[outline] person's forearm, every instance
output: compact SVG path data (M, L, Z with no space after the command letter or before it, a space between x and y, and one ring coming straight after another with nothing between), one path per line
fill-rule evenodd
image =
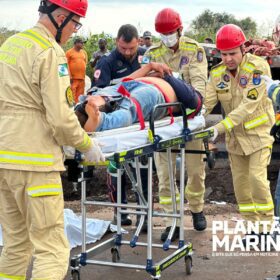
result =
M99 116L98 119L93 120L93 119L89 117L87 121L84 126L85 131L89 132L93 132L97 130L96 129L99 125L100 120Z
M153 62L146 64L139 69L134 72L128 76L126 77L129 78L134 79L144 77L149 73L152 71L152 64Z

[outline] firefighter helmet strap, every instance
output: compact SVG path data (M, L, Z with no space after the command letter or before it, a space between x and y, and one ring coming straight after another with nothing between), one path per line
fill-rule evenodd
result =
M60 43L61 38L63 29L66 25L72 18L74 15L74 13L70 13L64 21L61 26L59 26L52 15L52 12L58 8L60 7L55 4L52 4L49 6L46 5L46 1L44 0L42 1L41 2L38 11L42 13L47 14L53 24L57 30L57 33L55 38L58 43Z
M72 18L73 18L74 14L75 13L70 13L61 25L62 26L58 27L57 23L56 23L51 14L49 14L49 16L51 20L57 29L56 40L59 44L61 39L62 33L62 31L63 29Z

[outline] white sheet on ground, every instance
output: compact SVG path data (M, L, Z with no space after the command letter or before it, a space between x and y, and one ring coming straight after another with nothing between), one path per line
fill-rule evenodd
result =
M78 246L82 245L82 219L75 214L72 210L68 209L64 209L65 233L69 242L71 249ZM96 241L101 239L104 235L108 229L112 232L116 232L117 228L116 225L111 224L111 222L102 220L96 219L87 218L86 223L87 223L86 228L87 226L86 242L87 244L96 242ZM0 246L3 246L2 231L0 224ZM126 233L126 231L122 230L123 233Z
M82 220L81 216L78 217L72 210L68 209L64 209L64 213L65 233L70 244L70 248L73 248L82 244ZM86 223L86 227L87 231L86 236L86 242L87 244L96 242L96 241L101 239L108 229L111 223L110 221L106 221L102 220L94 219L87 218Z

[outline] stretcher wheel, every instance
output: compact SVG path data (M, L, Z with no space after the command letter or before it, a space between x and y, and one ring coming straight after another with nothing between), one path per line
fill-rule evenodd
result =
M215 165L215 153L213 151L209 151L209 153L207 155L207 162L209 169L213 169Z
M114 248L111 249L112 257L112 262L115 263L119 262L120 260L120 255L118 249Z
M191 275L192 271L192 258L189 256L188 255L185 259L185 265L186 271L186 275Z
M77 270L72 270L71 273L71 280L81 280L80 276L80 272Z

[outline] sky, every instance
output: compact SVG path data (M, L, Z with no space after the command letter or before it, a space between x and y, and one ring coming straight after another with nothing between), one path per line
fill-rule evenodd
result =
M107 0L89 0L89 7L86 19L82 19L83 27L80 32L80 35L87 36L87 34L99 34L104 32L113 36L116 36L118 28L123 24L130 23L137 27L140 35L147 29L156 35L154 28L154 20L157 12L164 8L169 7L175 9L180 13L183 23L185 32L187 30L191 22L207 8L211 11L220 13L224 12L232 14L238 19L249 17L256 21L261 31L271 29L280 13L280 0L233 0L229 1L213 0L168 0L170 1L162 0L125 0L121 1ZM0 27L7 27L11 29L23 30L32 26L36 23L38 16L37 9L41 0L0 0Z

